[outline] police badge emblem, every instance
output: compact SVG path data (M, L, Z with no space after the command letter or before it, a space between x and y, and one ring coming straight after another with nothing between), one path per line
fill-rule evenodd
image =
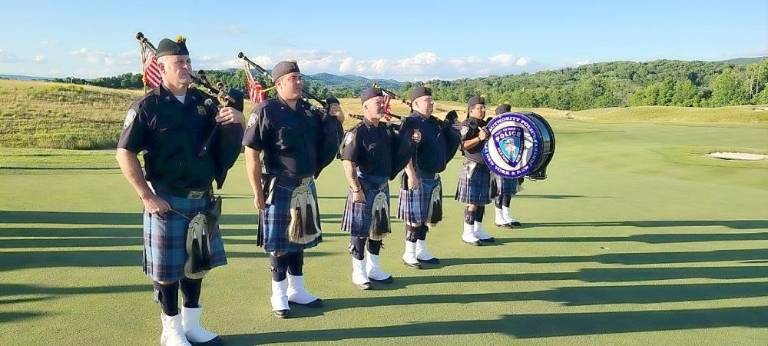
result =
M198 115L202 116L206 116L207 114L207 113L206 109L204 105L198 105L197 107L197 111Z
M534 113L506 113L492 119L486 127L490 134L489 139L482 149L483 158L490 170L496 174L505 178L518 178L528 176L535 179L542 179L546 178L545 170L554 153L554 134L546 121Z

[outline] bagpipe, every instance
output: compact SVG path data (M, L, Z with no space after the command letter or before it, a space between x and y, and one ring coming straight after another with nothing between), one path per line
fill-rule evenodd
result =
M215 179L220 189L226 176L226 172L234 163L239 155L243 131L242 125L237 124L221 125L216 122L206 136L198 153L198 157L202 157L211 152L212 147L216 150L217 171ZM218 83L216 87L208 79L204 71L200 70L197 74L190 71L190 76L193 82L189 87L199 91L205 96L204 107L213 111L216 115L219 109L225 107L232 107L243 113L244 105L244 94L239 90L232 88L228 88L222 83ZM159 87L162 81L156 56L158 50L145 36L142 32L138 32L135 37L140 46L143 77L145 86L154 89ZM218 132L227 132L222 135Z
M240 60L244 62L244 68L246 72L246 75L250 80L255 81L250 73L251 68L255 70L265 78L270 81L271 84L274 85L274 81L270 73L265 69L258 64L247 57L243 52L239 52L237 56ZM314 94L304 88L302 91L302 96L305 101L313 100L319 104L320 104L323 110L328 110L328 104L323 100ZM271 88L264 90L263 88L261 92L265 92Z

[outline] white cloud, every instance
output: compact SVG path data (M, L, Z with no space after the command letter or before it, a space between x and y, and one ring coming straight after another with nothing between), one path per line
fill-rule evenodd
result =
M225 31L228 34L237 36L242 35L247 33L247 30L243 27L238 25L232 24L228 26L227 27Z
M82 48L69 52L73 55L82 59L87 63L91 65L104 66L108 67L117 66L127 66L131 65L138 66L139 62L139 58L137 52L111 53L85 48Z
M499 66L509 66L515 62L515 57L511 54L501 53L503 54L498 54L493 56L488 59L490 62L495 64Z
M588 60L581 60L576 62L572 65L575 67L581 66L583 65L587 65L592 63L592 61Z
M485 56L478 55L460 56L444 56L432 51L415 52L409 56L370 57L358 57L343 51L336 51L287 48L289 49L268 54L257 54L249 55L250 59L265 68L270 69L278 62L284 60L296 60L304 73L311 74L324 72L338 74L352 74L374 79L394 79L408 81L439 79L476 78L491 75L500 75L534 71L541 68L532 58L507 52L500 52ZM87 78L115 75L128 72L140 73L139 54L135 51L120 53L112 53L84 47L68 52L74 65L64 74ZM192 54L191 59L195 70L242 68L242 62L233 55L221 55L217 54L197 55ZM52 55L43 53L36 56L20 58L9 52L0 50L0 62L23 61L31 63L46 63Z
M19 60L17 56L14 53L5 51L1 49L0 50L0 63L14 63L18 61Z

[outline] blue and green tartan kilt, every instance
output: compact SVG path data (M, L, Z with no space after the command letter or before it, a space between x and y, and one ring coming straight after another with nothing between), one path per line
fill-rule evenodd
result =
M380 192L384 192L387 197L387 204L389 200L388 177L364 176L359 175L358 180L361 186L366 199L365 203L357 202L353 202L353 193L349 189L341 224L341 230L345 232L349 232L351 236L360 237L368 237L370 228L373 221L372 214L372 210L375 198Z
M490 193L491 177L490 172L487 166L483 164L477 164L467 161L460 169L460 173L455 196L456 200L462 203L478 205L484 205L490 203Z
M296 187L284 186L275 183L272 198L272 204L265 204L265 209L260 213L259 222L260 222L259 235L263 242L262 246L265 252L297 252L309 248L315 247L318 243L322 241L322 236L306 244L293 243L289 241L288 232L288 227L291 220L290 211L292 194ZM319 216L320 212L317 197L316 187L313 180L309 186L314 202L318 208L318 213L314 216L317 220L317 225L321 227Z
M491 192L491 198L496 198L500 196L513 196L517 194L518 184L518 179L512 178L504 178L495 174L491 174L492 183Z
M211 202L209 198L191 199L175 196L159 190L155 192L159 197L168 202L171 208L187 217L187 219L173 211L169 211L161 216L144 212L143 223L144 250L143 263L143 269L145 274L151 277L153 281L178 281L184 277L184 265L187 259L186 246L187 231L190 220L199 212L205 211ZM218 223L210 234L211 261L210 268L225 265L227 261L222 239Z
M438 187L442 188L440 177L436 175L436 179L421 178L421 184L419 188L411 190L405 188L404 183L404 179L401 179L401 185L399 193L398 218L402 220L407 224L414 225L419 225L429 223L429 209L433 190Z

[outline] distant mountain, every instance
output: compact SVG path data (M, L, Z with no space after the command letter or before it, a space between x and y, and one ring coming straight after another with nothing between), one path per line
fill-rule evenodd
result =
M12 75L0 74L0 79L19 80L27 81L36 80L46 81L47 80L51 80L51 78L45 77L28 76L24 75Z
M730 64L738 66L742 66L747 65L761 61L768 58L768 57L754 57L752 58L737 58L720 61L719 62Z
M308 79L311 80L316 81L329 88L342 88L361 89L377 83L381 86L387 89L399 89L403 84L402 82L390 79L370 79L355 75L338 75L327 73L317 73L319 74L307 75Z
M580 110L594 108L637 106L655 106L714 107L753 104L768 104L768 58L744 58L713 62L699 61L660 60L645 62L619 61L597 63L559 69L512 75L452 80L432 80L427 82L433 88L433 96L437 99L464 102L473 95L484 95L489 103L510 103L513 107L530 108L554 108L564 110ZM407 94L416 84L408 82L401 87L400 94Z

